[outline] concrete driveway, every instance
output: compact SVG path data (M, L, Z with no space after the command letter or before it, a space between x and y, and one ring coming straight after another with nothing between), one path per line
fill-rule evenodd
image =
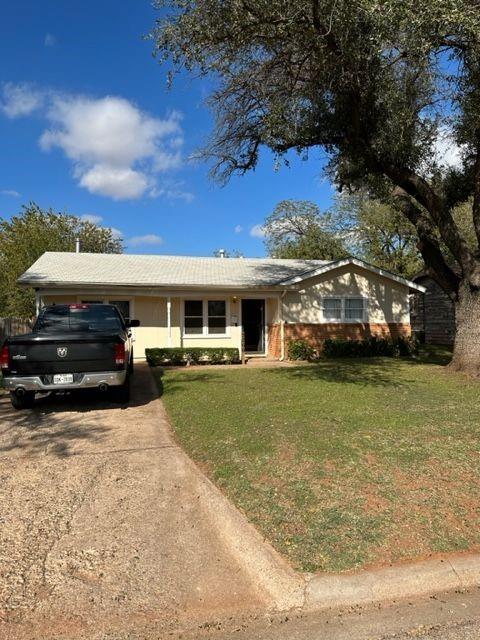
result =
M280 575L275 568L278 558L271 558L271 548L260 549L260 556L250 553L250 531L236 535L235 515L231 519L220 496L173 441L161 402L156 396L147 368L139 366L135 375L133 399L128 407L115 406L95 396L41 398L34 410L14 412L6 395L0 396L0 638L157 638L182 629L203 632L222 623L224 629L237 628L240 615L251 619L268 610L277 599L268 588L273 584L283 589L282 579L294 585L293 573L280 561Z

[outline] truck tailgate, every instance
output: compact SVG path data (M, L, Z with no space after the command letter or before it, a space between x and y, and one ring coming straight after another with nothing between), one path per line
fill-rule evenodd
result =
M118 368L115 364L115 344L121 340L117 336L97 334L81 334L67 333L69 334L51 336L30 334L14 338L9 345L11 366L13 375L36 375L58 373L74 373L104 371L112 371Z

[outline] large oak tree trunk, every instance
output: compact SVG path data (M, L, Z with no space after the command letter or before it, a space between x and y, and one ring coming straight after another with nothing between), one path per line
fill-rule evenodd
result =
M480 376L480 291L472 291L470 287L467 283L463 282L459 287L458 300L455 306L456 320L456 328L453 357L450 368L457 371L463 371L471 375Z

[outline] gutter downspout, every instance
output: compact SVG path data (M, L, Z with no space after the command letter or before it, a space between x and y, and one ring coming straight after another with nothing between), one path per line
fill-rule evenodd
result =
M171 316L171 298L169 295L167 298L167 329L168 343L168 347L171 348L172 346L172 337Z
M286 288L282 293L279 299L279 308L280 330L280 361L285 361L285 332L284 327L285 323L283 317L283 300L287 292Z

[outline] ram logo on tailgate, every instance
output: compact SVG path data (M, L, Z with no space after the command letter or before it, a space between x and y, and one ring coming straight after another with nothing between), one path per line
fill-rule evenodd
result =
M57 349L57 353L58 357L63 358L67 357L68 351L67 347L58 347Z

